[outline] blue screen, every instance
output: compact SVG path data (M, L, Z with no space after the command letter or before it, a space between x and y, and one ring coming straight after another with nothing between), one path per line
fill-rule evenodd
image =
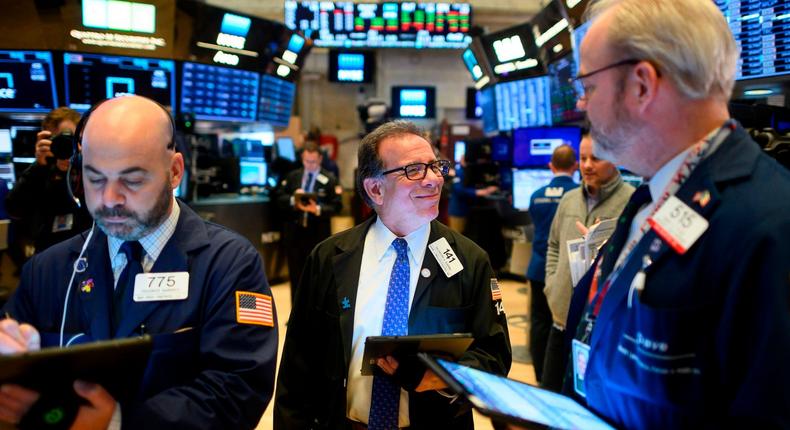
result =
M476 82L481 78L483 74L478 62L471 49L467 49L462 53L462 58L468 70L472 76L472 79Z
M499 131L507 131L522 127L548 126L552 124L550 86L550 79L547 75L539 77L501 83L494 86L495 94L497 122Z
M365 58L363 54L353 53L339 53L337 61L338 61L337 80L342 81L360 82L364 81L365 75Z
M280 126L285 127L289 125L296 88L296 84L270 75L263 75L261 81L261 92L258 116L258 121L265 122L275 126Z
M529 128L520 128L513 131L513 165L516 167L545 167L551 160L552 153L556 147L565 144L570 145L578 155L581 138L581 129L578 127L531 127Z
M259 87L259 74L249 71L195 63L183 62L182 95L182 111L193 113L196 119L201 120L236 121L256 121L257 114Z
M279 158L283 158L292 161L296 161L295 149L293 139L289 137L281 137L276 140L277 150L277 154Z
M297 34L293 34L290 38L287 48L290 51L297 54L301 51L305 43L305 39Z
M223 34L224 33L244 38L246 38L251 25L251 19L247 17L236 15L229 13L225 13L222 20L220 30Z
M396 117L411 118L433 118L435 114L435 95L434 88L430 87L392 87L392 108Z
M257 185L261 186L266 185L267 171L267 164L261 160L242 158L239 163L240 167L240 185Z
M497 131L498 127L497 116L497 107L495 99L495 92L494 87L489 87L483 89L478 92L478 101L481 108L481 114L482 116L484 133L489 134Z
M51 53L39 51L0 51L0 112L47 112L58 105L54 79Z
M512 186L513 204L514 208L521 210L528 210L529 208L532 194L538 189L548 184L553 179L553 174L549 168L535 168L533 169L527 169L513 170L513 181Z
M509 138L505 136L496 136L491 139L491 149L492 151L491 156L493 161L496 161L508 163L511 161L511 142Z

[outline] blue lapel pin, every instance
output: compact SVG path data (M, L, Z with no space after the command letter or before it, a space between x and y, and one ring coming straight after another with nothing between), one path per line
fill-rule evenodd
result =
M341 303L343 310L345 310L350 309L351 305L349 298L347 296L343 298Z

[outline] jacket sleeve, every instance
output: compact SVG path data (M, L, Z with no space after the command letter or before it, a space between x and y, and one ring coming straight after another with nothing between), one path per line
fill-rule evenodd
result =
M474 305L472 325L475 340L461 358L459 363L493 373L501 375L507 375L511 367L512 353L507 325L507 318L501 300L494 301L492 296L491 283L496 277L487 257L483 254L471 261L473 272L472 280L474 287Z
M195 378L180 385L168 388L148 398L141 403L122 405L123 428L167 429L176 427L194 429L255 429L273 393L273 389L278 340L276 313L272 302L274 327L238 323L236 319L236 291L251 292L271 296L271 291L266 280L260 255L251 245L234 240L221 245L213 261L194 263L215 265L204 284L207 290L198 334L199 356L193 358L194 363L182 363L183 366L196 365L200 371ZM158 359L155 352L150 360ZM174 343L171 348L179 347Z
M33 215L36 211L45 189L48 178L49 170L49 166L43 166L35 163L23 172L13 189L7 194L5 203L6 209L10 217L14 219L24 219Z
M294 192L298 187L293 186L293 174L288 174L277 189L276 194L276 200L277 206L282 213L286 213L295 210L290 200Z

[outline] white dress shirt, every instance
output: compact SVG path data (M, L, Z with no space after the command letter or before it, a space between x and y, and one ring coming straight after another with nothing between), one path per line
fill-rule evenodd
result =
M390 276L397 254L391 243L397 238L382 222L378 218L367 233L365 239L354 311L354 324L350 365L348 371L347 400L347 418L367 424L370 408L373 376L364 376L360 373L366 337L381 335ZM409 269L409 311L412 304L430 233L430 223L404 237L408 245ZM410 424L408 410L408 394L401 389L399 413L399 427L406 427Z

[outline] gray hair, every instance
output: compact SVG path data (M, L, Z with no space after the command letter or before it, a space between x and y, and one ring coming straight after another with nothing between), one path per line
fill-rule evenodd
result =
M589 4L586 16L588 20L594 20L611 9L613 20L607 31L612 50L622 53L623 58L632 58L649 61L655 65L661 73L670 79L682 94L691 99L718 98L729 101L734 85L734 79L739 53L735 40L723 15L712 0L595 0Z
M359 194L370 207L375 209L374 203L368 195L364 187L364 180L368 178L374 178L382 176L384 169L384 164L378 152L380 143L386 139L400 136L410 134L425 138L425 131L411 122L400 120L385 123L378 127L363 138L358 149L358 169L356 177L356 187Z

